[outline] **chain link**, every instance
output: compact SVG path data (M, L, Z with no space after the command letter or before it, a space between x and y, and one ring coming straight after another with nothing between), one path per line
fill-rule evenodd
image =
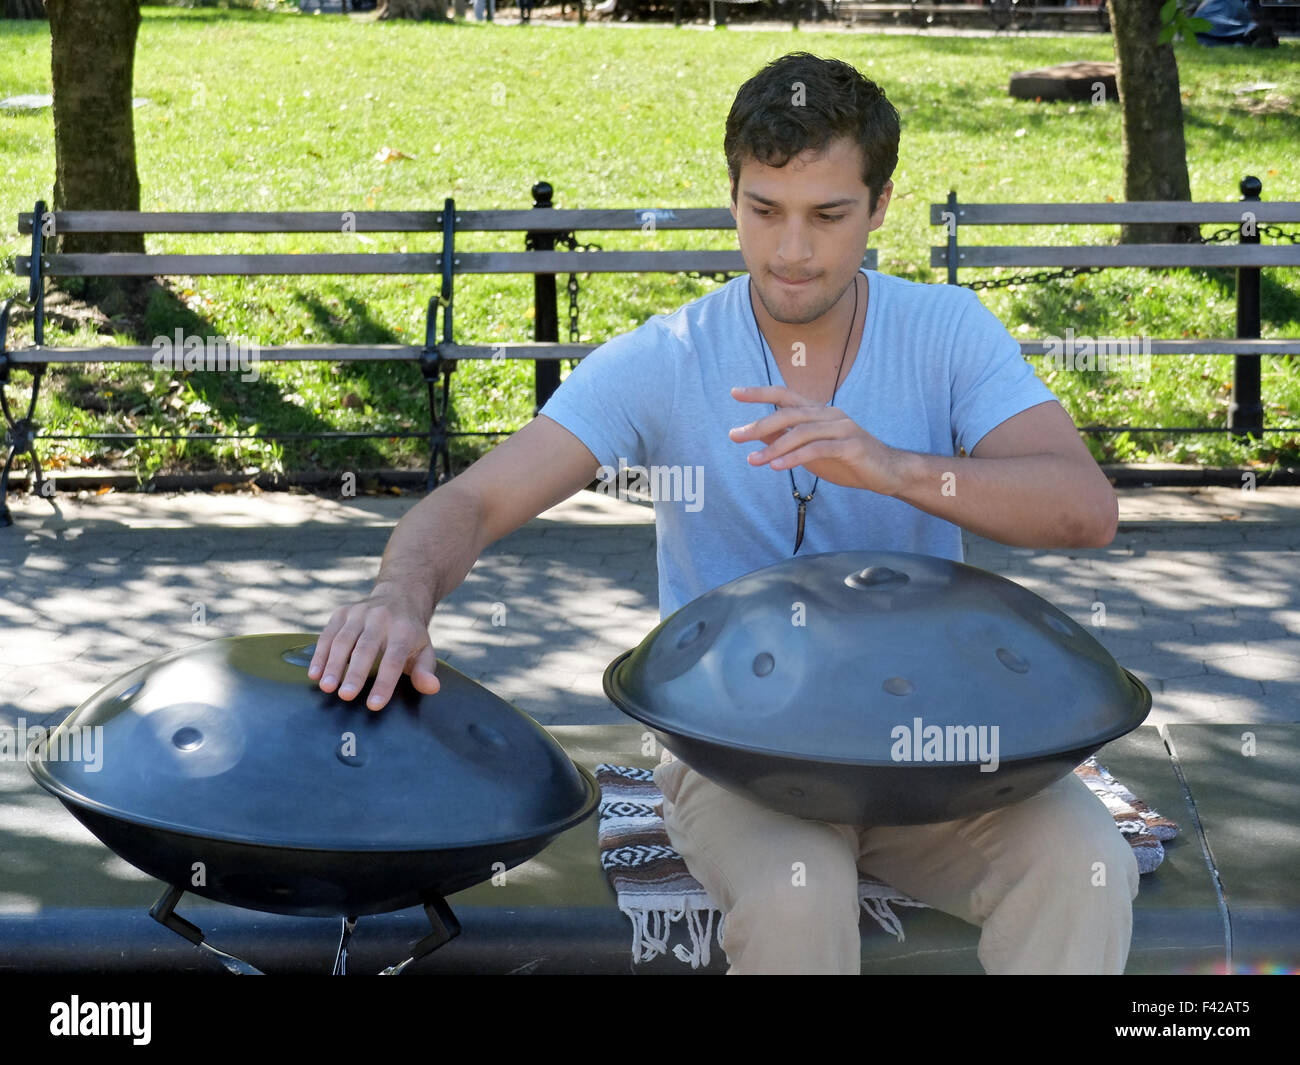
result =
M580 288L576 273L570 273L567 287L569 298L569 343L579 343L579 298ZM603 250L599 244L580 244L573 230L565 233L556 234L553 243L557 247L564 247L571 251L589 252ZM530 250L538 250L532 232L525 235L525 249Z
M1055 279L1075 276L1100 271L1103 267L1068 267L1051 271L1041 271L1031 274L1016 275L1008 278L989 279L960 283L960 287L965 287L975 290L1005 288L1020 284L1033 284Z
M579 300L580 288L576 273L570 273L567 286L569 297L569 343L578 343L580 334L579 327ZM562 246L571 251L586 252L603 250L600 245L592 243L579 243L573 230L566 233L556 235L554 243L558 247ZM684 271L684 276L694 279L708 279L725 283L740 275L726 272L716 272ZM529 250L533 250L533 242L527 238L526 246Z
M1288 233L1282 230L1281 226L1274 224L1267 224L1258 226L1258 232L1263 235L1272 237L1276 240L1286 240L1293 244L1300 243L1300 232L1294 233Z
M1198 236L1199 243L1204 244L1223 242L1239 235L1240 231L1239 227L1227 227L1217 230L1209 236Z
M1022 274L1006 278L988 279L960 283L960 287L966 287L973 290L998 289L1023 284L1035 284L1100 271L1106 267L1069 267L1052 271L1041 271L1030 274ZM1300 233L1287 233L1277 224L1264 224L1257 226L1258 234L1280 240L1287 240L1293 243L1300 243ZM1240 234L1240 227L1225 227L1207 236L1198 237L1200 244L1218 243L1235 238Z
M1026 284L1038 284L1054 280L1099 272L1106 267L1092 266L1088 267L1067 267L1055 270L1016 275L1005 278L987 279L958 283L972 290L994 290ZM571 344L579 341L579 297L580 289L576 273L570 273L568 282L569 304L569 334ZM555 245L567 247L571 251L602 251L598 244L580 244L571 230L555 238ZM1261 235L1300 244L1300 233L1286 233L1279 225L1265 224L1256 227ZM1198 238L1201 244L1225 242L1239 235L1239 227L1227 227ZM684 277L699 280L708 279L716 282L725 283L740 275L723 272L684 271Z
M579 284L576 273L570 273L567 286L569 297L569 342L575 344L579 342ZM557 236L555 242L557 246L563 245L570 251L586 252L603 250L599 244L580 244L573 231Z

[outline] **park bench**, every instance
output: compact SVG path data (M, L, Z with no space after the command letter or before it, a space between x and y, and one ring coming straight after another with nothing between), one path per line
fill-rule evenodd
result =
M1300 355L1300 338L1260 339L1260 269L1300 267L1300 234L1283 232L1281 225L1300 223L1300 202L1261 202L1261 182L1250 176L1240 182L1242 200L1228 203L1142 202L1022 204L965 203L952 190L945 203L930 204L930 223L946 229L946 243L931 247L930 266L946 269L948 284L959 284L959 270L975 268L1053 268L1022 277L1003 277L968 284L973 288L1002 287L1109 268L1234 268L1237 272L1236 335L1230 338L1141 338L1152 356L1234 355L1235 377L1228 427L1080 427L1085 432L1149 431L1230 432L1242 436L1283 429L1266 429L1260 391L1260 356ZM1199 243L1155 243L1032 245L963 244L966 226L1010 226L1135 225L1145 223L1230 224ZM1020 341L1022 354L1037 356L1061 352L1064 345L1061 338ZM1261 244L1260 233L1291 241L1287 244ZM1224 243L1235 236L1239 244Z
M1172 725L1144 726L1103 748L1098 759L1156 810L1179 823L1179 837L1165 844L1165 861L1143 877L1135 912L1127 974L1294 971L1300 952L1300 841L1295 832L1300 812L1294 769L1300 750L1300 725ZM161 884L97 858L101 849L53 796L33 786L21 761L0 761L0 853L7 868L0 905L0 971L24 973L223 972L219 961L149 918ZM619 909L598 860L596 816L563 834L535 859L507 873L503 884L484 883L448 898L462 934L412 967L411 973L715 973L725 970L726 960L714 939L708 965L694 970L669 953L637 964L632 961L632 923ZM337 920L278 916L239 909L187 895L183 906L216 946L272 973L326 973L340 934ZM863 973L979 973L978 928L933 909L898 908L905 937L901 943L865 916L861 925ZM361 919L349 950L349 972L375 972L405 956L405 946L428 931L420 908ZM571 757L593 771L602 762L649 767L640 724L549 726ZM1252 734L1256 754L1242 756L1244 732ZM678 921L669 946L687 943Z
M664 249L603 251L577 242L575 231L641 232L649 238L661 231L734 230L734 219L726 208L615 208L592 210L554 209L550 184L535 184L533 209L461 211L449 197L441 211L379 212L47 212L43 203L19 217L19 233L31 233L31 254L16 257L15 272L28 278L28 301L33 311L33 346L11 351L6 340L13 298L0 306L0 387L16 368L33 373L26 413L17 416L0 390L9 448L0 482L0 524L12 524L6 500L10 472L15 454L30 453L37 491L49 494L34 450L40 431L33 418L42 375L50 365L82 363L153 363L155 348L138 346L55 347L44 344L45 278L114 277L316 275L406 275L430 278L424 345L296 345L259 347L259 361L325 360L339 363L384 360L417 362L427 388L430 421L428 432L382 431L321 434L333 437L423 437L429 441L428 490L452 476L448 444L451 436L494 435L447 431L446 422L452 375L461 359L528 359L537 362L536 406L540 409L560 382L559 359L580 359L600 345L577 342L577 274L664 272L727 277L746 270L739 250ZM46 250L47 235L90 232L113 234L323 234L408 233L441 235L441 248L432 252L319 252L227 254L65 254ZM457 279L466 275L534 274L535 341L526 343L466 344L455 339L453 314ZM525 251L465 251L457 243L461 233L522 233ZM559 341L555 274L569 274L570 340ZM875 249L864 255L863 266L876 267ZM276 439L277 433L248 435L248 439ZM209 434L191 434L189 440L211 438Z

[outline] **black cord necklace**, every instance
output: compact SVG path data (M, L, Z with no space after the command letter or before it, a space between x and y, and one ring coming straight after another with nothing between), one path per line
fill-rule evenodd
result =
M807 505L814 497L819 478L815 478L813 487L806 496L800 494L796 486L792 467L788 469L793 496L797 503L797 517L796 538L792 556L797 553L804 537ZM854 309L840 362L830 403L833 404L856 319L858 304L858 292L857 275L854 277ZM773 384L767 361L768 347L759 325L750 292L751 311L760 340L760 347L769 386ZM779 408L774 406L774 412Z

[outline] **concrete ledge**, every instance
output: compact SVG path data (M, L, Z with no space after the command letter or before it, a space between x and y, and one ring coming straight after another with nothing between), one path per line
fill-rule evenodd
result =
M1300 794L1280 776L1300 752L1300 726L1254 726L1269 750L1268 762L1233 757L1216 747L1238 737L1244 726L1177 726L1178 744L1188 765L1176 768L1157 729L1145 726L1103 749L1101 761L1151 805L1180 823L1181 831L1158 870L1144 877L1136 904L1128 973L1212 972L1227 968L1229 915L1196 830L1196 816L1186 794L1202 795L1209 845L1218 854L1232 907L1231 926L1250 961L1295 966L1300 952L1300 892L1293 880L1300 863ZM218 961L154 922L147 913L163 886L121 863L29 778L23 764L0 763L0 972L221 972ZM633 967L630 922L618 909L597 859L595 817L561 837L534 860L508 872L504 886L481 884L448 899L463 928L462 935L410 969L411 973L694 972L671 956ZM211 944L272 972L327 973L340 930L337 920L262 915L186 895L177 911L204 929ZM978 928L935 910L902 909L905 942L899 943L864 916L862 927L864 973L978 973ZM350 952L350 972L374 972L405 957L406 947L425 933L423 913L415 909L361 919ZM605 761L647 766L638 725L553 726L551 730L572 756L589 768ZM1255 841L1240 834L1250 818L1265 819L1278 830ZM696 972L723 972L727 962L715 945L710 966ZM1219 818L1216 796L1230 796L1234 815ZM673 943L686 939L679 925Z

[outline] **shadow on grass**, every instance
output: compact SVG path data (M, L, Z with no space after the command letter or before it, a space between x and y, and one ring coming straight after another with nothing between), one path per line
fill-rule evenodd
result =
M1114 317L1112 308L1097 303L1081 312L1072 306L1078 295L1071 288L1050 283L1030 287L1027 296L1016 301L1016 311L1027 321L1037 323L1040 328L1062 329L1066 326L1074 327L1076 335L1098 336L1100 331L1111 326L1103 319ZM1261 332L1268 333L1270 328L1283 329L1300 320L1300 295L1294 288L1278 282L1273 275L1278 271L1264 270L1260 277L1260 300ZM1220 298L1233 301L1233 331L1235 335L1237 281L1236 270L1228 268L1191 268L1185 271L1202 283L1213 286ZM1169 275L1174 271L1149 271L1156 278Z
M1028 287L1015 297L1014 317L1033 324L1035 336L1063 336L1069 327L1077 338L1111 338L1182 339L1182 331L1177 324L1130 323L1117 326L1117 309L1127 306L1127 299L1141 290L1143 283L1099 285L1080 306L1078 289L1053 283ZM1149 448L1151 454L1162 455L1190 439L1175 431L1200 426L1216 431L1226 425L1227 408L1220 395L1181 387L1167 391L1160 412L1123 414L1110 407L1079 418L1078 424L1094 431L1095 451L1103 461L1129 461L1127 440L1140 441L1139 456ZM1261 332L1294 335L1300 297L1264 273L1261 282ZM1226 312L1222 325L1207 335L1230 337L1235 336L1236 271L1222 268L1195 268L1189 271L1205 291L1218 294ZM1289 430L1275 428L1252 448L1251 458L1282 465L1294 465L1297 455L1295 440L1284 436ZM1243 442L1214 431L1194 435L1209 440L1210 464L1244 462L1246 457L1231 451L1229 445ZM1071 394L1078 398L1112 382L1116 375L1110 370L1072 371ZM1178 360L1183 367L1198 369L1217 363L1215 355L1155 357ZM1296 361L1292 356L1272 356L1273 363L1260 359L1264 373L1275 367L1282 372ZM1165 427L1115 436L1101 431L1129 424ZM1265 420L1271 426L1295 424L1293 416L1267 414ZM1269 389L1266 384L1264 400L1268 406ZM1037 371L1046 365L1034 359ZM1169 271L1151 271L1158 276Z
M182 381L208 409L190 411L172 406L173 393L153 391L150 364L135 364L145 372L124 374L120 380L106 377L100 365L68 364L51 381L67 404L102 415L128 418L141 412L162 434L181 436L187 431L266 435L330 433L340 431L327 412L318 414L298 404L299 392L277 374L244 381L241 372L193 370L171 373L172 381ZM376 415L354 431L380 431L389 428L422 433L429 425L425 386L416 366L392 362L340 364L339 375L358 379L353 391L373 396ZM221 336L219 327L154 278L128 289L112 322L116 332L128 334L134 343L149 348L160 338ZM320 438L280 441L289 468L320 465L326 468L373 468L393 464L371 438L334 440ZM348 299L344 319L331 318L329 311L312 297L298 297L309 308L322 334L339 343L400 343L385 326L369 318L361 300ZM222 467L230 463L220 450L242 446L234 441L187 440L180 448L179 459L186 468ZM74 283L67 294L90 305L101 305L95 294ZM152 431L143 425L128 423L117 429L108 424L102 431ZM111 364L112 347L105 344L105 362ZM427 449L413 441L422 453L421 462L427 461Z
M1290 111L1274 110L1261 115L1254 114L1244 109L1233 108L1220 105L1212 110L1185 107L1183 116L1185 129L1196 129L1198 134L1222 143L1240 139L1240 130L1223 122L1223 115L1214 112L1228 111L1235 118L1267 122L1271 127L1268 131L1270 140L1293 144L1300 140L1300 116ZM1258 168L1259 172L1266 172L1270 165L1262 159ZM1254 136L1258 137L1264 131L1254 130Z

